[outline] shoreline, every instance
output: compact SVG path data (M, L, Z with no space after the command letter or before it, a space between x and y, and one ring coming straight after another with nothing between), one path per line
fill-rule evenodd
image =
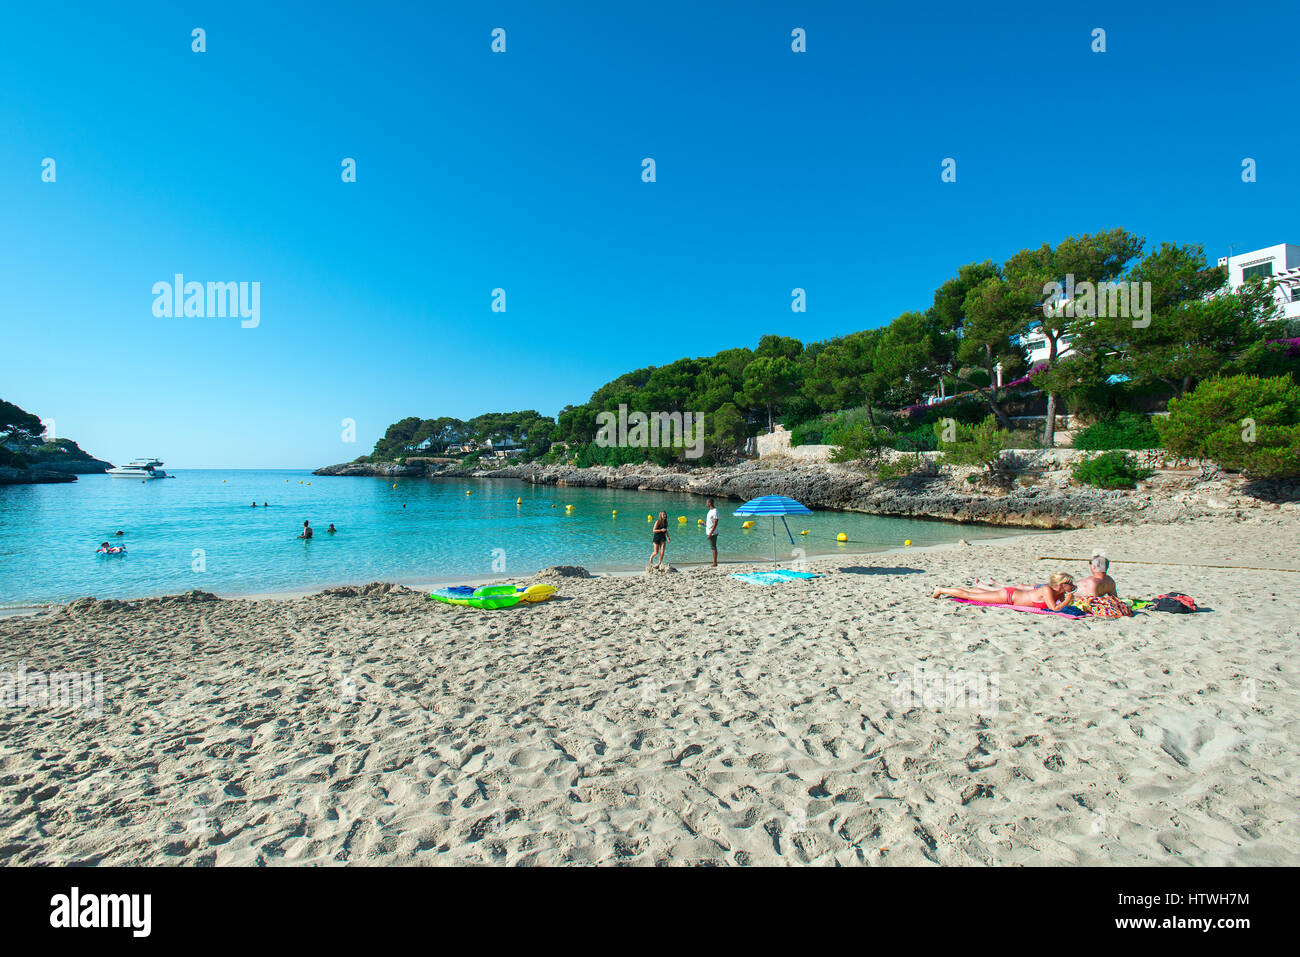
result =
M1282 510L1300 514L1300 483L1251 482L1213 467L1150 450L1131 453L1153 474L1132 490L1085 487L1072 482L1071 467L1079 453L1068 449L1011 451L1003 454L1016 477L998 484L985 483L981 468L938 466L930 452L914 473L882 481L870 473L842 464L809 464L778 457L719 467L671 468L647 465L577 467L531 464L470 471L440 463L413 465L351 463L313 470L316 476L424 479L511 479L527 484L683 493L742 501L764 494L785 494L812 508L969 525L1056 530L1086 528L1135 522L1173 524L1215 515L1263 510Z
M494 584L534 578L548 569L544 567L514 575L497 577L490 575L443 577L432 578L421 576L364 583L349 581L271 591L226 594L196 589L185 592L165 592L102 600L131 603L177 597L197 591L207 594L214 594L219 601L292 601L319 596L337 589L362 589L376 584L389 585L425 592L447 587L470 584ZM894 552L922 552L961 547L964 540L925 546L889 546L878 549L846 549L809 556L807 562L819 561L840 556L888 554ZM0 621L10 618L33 617L56 612L74 602L97 598L92 595L84 595L63 601L0 607ZM646 573L642 566L595 564L582 566L592 578L641 576ZM1051 536L1049 531L1033 535L1007 535L967 542L969 546L1008 542ZM720 557L718 566L765 566L771 564L761 559L747 560L725 560ZM667 565L676 570L691 570L708 567L706 562L673 563Z

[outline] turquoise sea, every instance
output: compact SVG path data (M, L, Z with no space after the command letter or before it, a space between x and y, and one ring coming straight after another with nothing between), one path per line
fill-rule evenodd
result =
M708 550L698 520L706 511L702 497L684 494L532 486L512 480L415 480L312 476L308 471L180 470L176 478L143 482L93 474L59 485L0 486L0 608L12 608L82 597L141 597L200 589L224 596L314 590L326 586L383 580L410 583L469 581L524 576L550 565L568 564L609 571L643 569L651 548L648 515L666 509L670 517L669 562L680 565L708 561ZM1004 536L1018 531L828 511L788 519L795 545L809 556L882 550L910 540L917 546ZM720 501L720 560L771 560L771 521L761 518L750 531L731 513L740 502ZM793 548L778 520L777 558L788 563ZM128 547L125 556L101 557L94 550L105 540ZM317 531L310 542L296 539L305 518ZM850 538L846 545L834 541L841 531Z

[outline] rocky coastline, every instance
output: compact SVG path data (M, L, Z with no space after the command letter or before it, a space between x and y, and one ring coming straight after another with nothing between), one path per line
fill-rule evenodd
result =
M1107 490L1077 485L1070 480L1070 467L1079 453L1061 450L1007 453L1014 476L1000 484L969 480L979 469L936 467L931 456L915 474L880 482L872 473L844 465L799 463L778 458L748 461L732 466L673 469L650 465L580 468L574 466L528 464L489 469L460 469L455 463L381 464L352 463L318 469L312 474L396 478L500 478L541 485L677 492L741 501L763 494L786 494L816 509L834 509L890 516L1037 529L1072 529L1114 524L1183 522L1207 515L1257 514L1274 511L1293 520L1300 512L1300 487L1249 482L1201 463L1165 459L1161 453L1137 453L1155 472L1135 490Z
M46 468L39 468L33 467L22 469L7 466L0 468L0 485L41 484L71 482L77 481L76 475L66 471Z

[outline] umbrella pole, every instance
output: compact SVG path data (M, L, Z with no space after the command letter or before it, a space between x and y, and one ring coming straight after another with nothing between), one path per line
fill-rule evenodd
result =
M776 560L775 527L775 519L774 515L771 519L772 537L773 559L773 567L776 568L777 564Z

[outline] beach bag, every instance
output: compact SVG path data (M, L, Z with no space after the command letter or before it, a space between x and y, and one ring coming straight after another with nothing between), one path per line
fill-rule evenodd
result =
M1132 608L1115 596L1108 595L1088 598L1088 609L1091 616L1108 619L1115 619L1123 617L1131 617L1133 613Z
M1158 595L1150 610L1174 613L1191 613L1197 611L1197 607L1192 597L1176 592Z

